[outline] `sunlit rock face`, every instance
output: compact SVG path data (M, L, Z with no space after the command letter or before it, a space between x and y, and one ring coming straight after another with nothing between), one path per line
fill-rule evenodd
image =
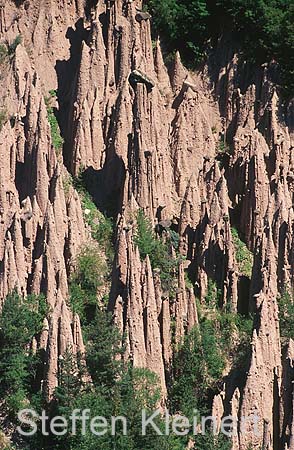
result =
M239 430L233 442L233 450L247 450L252 443L253 448L293 450L293 341L281 348L277 296L284 288L293 286L294 238L293 204L294 162L293 105L285 107L269 77L267 68L244 73L236 55L221 46L202 71L193 73L184 67L178 53L168 69L165 65L159 41L151 42L150 15L141 12L142 2L117 0L102 2L63 1L43 2L23 1L19 6L8 0L0 9L0 40L12 42L19 33L23 39L12 58L1 62L0 109L6 113L0 132L0 295L2 303L9 292L45 294L52 311L38 344L47 354L45 389L49 398L55 388L59 357L69 345L77 352L85 352L79 319L68 307L68 278L79 249L89 238L79 197L74 188L64 184L69 172L76 177L84 169L90 178L97 203L103 207L111 203L111 212L117 217L115 256L109 305L116 324L126 337L126 358L139 367L147 367L158 374L165 399L174 345L198 323L195 293L203 303L207 291L208 279L213 277L221 291L221 306L229 306L233 312L256 312L256 317L252 339L252 354L245 380L240 381L229 374L223 389L213 402L215 414L220 417L227 412L240 417L256 413L260 415L260 435L256 436L251 428ZM167 222L180 236L179 251L183 257L172 294L162 285L160 275L152 269L149 258L142 261L134 242L136 211L143 209L154 225ZM53 148L45 101L50 89L57 89L56 109L65 145L59 153ZM231 226L237 226L254 257L251 277L240 272ZM185 274L188 270L195 282L195 291L186 285Z

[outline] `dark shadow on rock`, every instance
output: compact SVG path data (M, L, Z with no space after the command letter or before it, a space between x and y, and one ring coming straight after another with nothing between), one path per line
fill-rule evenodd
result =
M121 208L122 197L125 177L125 168L122 159L115 155L102 169L96 170L92 167L87 168L83 173L82 177L85 186L87 190L93 198L98 209L109 217L116 218Z
M58 85L57 96L59 107L57 117L61 132L61 134L65 140L64 149L64 162L68 169L70 169L70 152L68 138L71 129L71 125L69 122L70 109L74 97L75 87L75 82L81 59L81 55L82 43L88 41L89 33L84 27L83 19L81 18L76 23L74 28L70 27L67 29L66 36L70 43L70 56L68 60L57 60L55 68L57 75Z
M243 315L247 315L249 311L249 305L250 285L250 280L249 278L245 276L240 276L242 277L239 277L237 289L238 289L238 302L237 307L238 313Z
M86 0L85 9L84 7L85 13L85 14L88 20L91 16L91 12L96 9L97 3L98 5L98 0Z

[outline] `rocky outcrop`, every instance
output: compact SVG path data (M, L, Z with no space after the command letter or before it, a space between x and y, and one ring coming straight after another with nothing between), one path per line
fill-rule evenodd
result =
M282 351L279 328L278 293L293 286L294 240L293 201L294 162L293 143L293 105L285 106L271 81L269 66L250 73L225 46L221 45L201 73L192 73L184 67L178 53L167 71L159 41L151 43L150 16L142 11L142 2L118 0L102 2L24 2L18 7L10 0L0 7L0 38L11 41L20 33L24 39L13 58L0 67L3 82L0 89L7 118L0 131L0 214L0 300L15 288L22 294L44 292L52 309L50 320L46 323L38 345L46 349L48 357L47 389L49 395L54 387L59 356L69 344L75 351L83 349L79 319L69 311L66 301L68 294L68 276L79 245L87 239L79 198L73 187L64 184L67 174L61 155L57 156L51 144L50 133L43 96L51 89L58 87L58 116L65 141L63 156L66 167L74 175L85 169L98 204L117 215L116 253L109 307L119 328L126 337L126 358L138 367L147 367L158 374L164 397L171 366L173 348L198 321L194 293L204 303L209 279L213 279L221 293L220 305L234 312L254 312L256 317L252 338L251 360L244 382L228 376L223 390L212 402L218 421L227 410L240 419L244 416L255 414L259 416L260 434L256 436L250 423L244 430L239 426L233 441L233 450L247 450L250 445L270 450L283 446L288 450L293 448L292 341L287 352ZM185 259L180 265L174 289L170 292L161 284L160 272L151 269L149 258L142 261L134 242L134 216L141 207L154 224L169 223L180 236L179 251ZM251 277L240 272L231 227L236 226L255 257ZM186 286L185 274L188 270L195 283L194 289Z
M15 290L21 295L45 293L52 312L40 338L39 346L45 349L48 358L47 363L46 387L49 396L56 385L58 356L70 345L74 350L84 352L79 321L72 314L67 307L68 287L67 278L73 259L77 253L79 244L86 240L86 235L80 201L74 189L69 185L67 193L64 188L64 181L67 174L52 145L46 110L39 77L33 69L25 48L19 44L14 55L2 63L1 72L3 79L1 86L1 96L5 113L0 135L0 206L1 216L0 239L0 259L1 263L0 286L0 297L2 303L8 293Z
M119 227L120 232L118 243L117 255L115 263L110 309L114 311L115 322L122 332L127 338L125 358L131 361L135 366L149 368L157 374L161 382L163 396L166 396L166 377L169 373L172 356L172 349L173 343L179 342L184 334L198 323L196 305L193 289L187 289L185 284L183 264L180 265L179 272L178 287L175 293L168 292L161 287L160 272L152 272L148 256L145 261L141 261L138 248L134 247L132 228L127 226L124 218L122 216Z

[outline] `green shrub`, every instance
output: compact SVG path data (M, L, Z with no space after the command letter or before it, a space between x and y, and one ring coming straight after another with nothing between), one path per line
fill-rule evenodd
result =
M81 197L84 214L86 221L91 229L92 237L105 249L110 245L111 245L113 233L113 224L112 219L105 216L98 210L90 194L86 191L81 192Z
M112 219L105 216L98 210L91 196L84 186L81 173L78 177L72 179L72 184L77 190L79 194L82 206L84 218L90 229L93 240L96 240L91 245L83 248L77 258L76 270L70 281L70 300L72 311L78 313L82 321L88 323L90 319L90 316L94 314L98 306L97 301L98 288L105 284L110 274L114 254L112 241L113 237L113 223Z
M253 327L253 317L239 314L230 313L222 311L217 317L217 319L219 326L219 340L221 343L221 348L226 359L232 358L233 366L234 369L246 369L246 365L251 354L251 339Z
M207 369L207 375L204 381L204 386L205 384L207 388L213 386L217 381L221 379L223 370L224 370L226 363L222 353L222 349L219 345L219 341L218 336L215 329L215 325L214 321L203 318L200 323L201 336L201 340L205 362L205 365Z
M205 0L193 0L189 2L176 0L151 0L147 3L153 17L153 23L156 29L162 32L166 36L169 46L169 50L176 48L180 49L185 54L186 58L195 58L199 61L204 56L204 46L207 36L207 19L209 14Z
M284 338L290 339L288 338L294 339L294 296L289 293L286 289L279 298L279 308L280 330L281 336Z
M192 280L190 278L188 273L186 271L185 274L185 286L189 289L194 289L194 284Z
M180 411L189 417L193 415L193 410L197 409L203 414L208 406L208 390L214 388L216 383L222 378L222 373L225 366L225 360L218 342L218 336L215 332L215 326L214 322L205 318L201 318L200 327L196 327L184 338L183 342L175 353L173 364L173 381L170 390L170 399L173 411Z
M38 335L42 331L44 318L48 313L47 303L43 297L28 296L27 298L22 298L15 293L6 297L0 317L0 391L6 402L8 408L12 415L16 414L26 403L28 398L32 392L32 386L30 385L31 375L31 370L35 365L35 358L30 352L29 347L33 337Z
M96 310L97 306L97 302L98 288L104 284L108 273L107 266L102 257L100 249L97 245L91 244L93 245L87 245L81 249L76 262L76 269L70 281L70 302L72 311L79 314L83 322L86 317L88 311Z
M169 228L168 233L169 231L170 240L171 244L175 250L177 250L179 249L180 239L179 233L178 233L173 230L170 230Z
M12 43L8 45L8 54L9 56L13 56L15 53L16 49L22 42L22 36L18 34Z
M52 144L55 150L58 152L61 150L64 142L64 139L62 138L58 122L55 114L54 109L51 104L53 98L56 97L56 91L52 90L49 93L49 97L45 98L45 102L47 109L48 120L50 125L51 132L51 136Z
M217 148L218 153L228 153L230 152L230 148L228 144L225 142L223 138L218 142L218 150Z
M105 252L110 264L111 264L114 256L113 245L112 241L113 239L114 228L113 219L108 217L99 211L92 197L85 187L82 178L82 171L79 176L73 179L73 185L78 192L81 200L83 211L84 218L86 222L90 228L92 237L98 242L101 247Z
M6 61L8 54L8 49L6 45L2 44L0 44L0 64L4 63Z
M208 281L207 292L205 298L205 304L210 308L214 308L218 307L221 300L222 295L221 290L217 288L216 282L209 278Z
M83 289L90 290L97 290L97 288L103 284L104 278L104 274L106 269L99 250L96 246L92 245L88 245L82 249L77 259L78 269L77 274L80 284Z
M293 35L294 7L292 0L238 0L220 0L213 2L206 0L149 0L145 2L153 17L153 26L155 33L160 32L166 38L165 46L169 52L176 48L180 50L186 62L191 65L199 63L210 49L216 46L220 37L231 34L235 45L246 60L259 64L276 60L279 66L281 77L280 84L289 96L293 95L294 83L294 59L293 55L294 43Z
M122 362L120 357L123 355L124 349L122 346L122 337L117 328L113 325L111 315L105 311L98 309L92 319L91 323L86 327L87 349L87 366L92 378L93 382L100 386L103 385L111 389L113 388L117 380L117 376L121 375L122 367Z
M134 238L134 242L138 247L141 259L144 260L148 254L152 269L160 269L160 275L164 288L171 287L171 283L174 277L177 273L178 265L179 261L172 256L171 251L172 242L169 237L165 243L161 238L156 236L151 223L142 210L139 210L137 217L137 229ZM173 240L175 241L175 236L173 236Z
M7 121L8 119L7 110L5 109L0 109L0 131L2 130L3 126Z
M173 379L170 387L169 396L171 404L172 412L181 412L188 416L192 416L194 409L202 407L201 402L206 393L205 388L205 379L206 375L205 364L201 342L201 336L199 330L195 327L184 339L182 344L174 354L173 365Z
M217 392L219 384L222 379L225 367L230 364L233 370L245 371L250 354L253 323L252 318L219 310L211 311L204 315L198 303L199 323L183 340L182 344L175 350L173 364L173 377L169 392L169 396L173 411L180 411L189 416L193 414L193 410L197 409L203 414L209 413L209 399L212 392Z
M199 433L196 437L195 442L197 450L231 450L232 446L231 440L222 434L218 435L219 436L214 436L214 434L209 431L204 435L200 434Z
M73 181L72 177L69 173L65 173L64 175L63 173L62 181L64 193L66 198L68 198L71 188L73 185Z
M54 394L55 398L60 404L59 413L63 414L69 412L71 408L73 409L77 398L84 386L83 377L85 374L85 368L81 360L81 354L77 355L73 354L71 347L67 347L61 358L59 359L58 386L55 390Z
M251 278L253 263L253 255L249 250L244 242L239 238L238 231L234 228L233 227L231 231L232 233L232 237L235 249L235 253L236 259L240 273L245 276L249 278Z

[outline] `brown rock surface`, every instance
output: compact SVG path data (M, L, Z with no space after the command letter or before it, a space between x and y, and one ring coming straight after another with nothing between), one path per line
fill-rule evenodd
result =
M69 344L76 351L83 351L83 347L79 322L72 315L67 306L68 288L67 275L71 262L78 250L78 245L86 239L81 207L76 193L71 187L66 199L63 184L65 172L52 147L46 109L42 92L40 79L34 70L24 47L19 45L11 62L5 63L1 93L7 118L0 131L0 208L1 212L0 245L1 272L0 277L0 295L2 303L8 293L14 290L24 295L31 293L37 294L44 293L52 310L49 322L45 324L39 345L46 350L48 358L47 393L51 394L56 382L58 355L62 353Z
M221 290L221 303L235 311L255 311L257 316L253 333L251 363L243 386L226 384L225 392L215 397L214 408L219 419L229 404L232 413L240 417L256 413L260 416L260 436L255 436L251 426L233 439L234 450L246 450L250 444L273 450L279 441L288 449L293 450L293 341L289 345L288 353L282 352L279 332L278 293L294 284L294 225L293 194L294 184L293 103L284 111L266 67L248 77L239 77L242 67L235 55L217 54L214 75L205 67L201 73L190 73L182 64L178 53L170 72L165 68L159 41L152 50L150 20L137 20L142 1L101 2L85 14L83 1L25 2L18 8L9 0L0 14L0 39L12 41L19 32L23 37L23 44L17 47L15 57L1 65L0 107L8 113L0 133L0 300L14 289L23 294L44 292L52 309L50 320L45 323L39 346L46 349L48 360L47 393L51 394L55 384L59 356L69 344L76 351L84 351L79 319L70 312L67 305L69 272L79 247L87 238L79 197L71 186L66 196L63 181L67 171L52 147L44 97L50 89L58 87L59 118L65 142L63 156L67 169L76 176L82 168L86 169L96 183L98 203L104 206L114 199L118 220L115 264L109 307L118 326L127 336L126 358L139 367L147 367L157 373L165 396L167 375L171 366L173 341L178 342L198 321L194 291L186 286L184 262L180 266L174 296L164 290L158 273L152 271L149 259L142 261L133 241L133 217L141 207L155 224L164 220L174 223L180 236L180 253L187 259L200 301L204 302L210 277ZM255 256L251 280L239 273L231 225L236 225ZM222 152L219 141L221 136L229 147ZM133 72L142 74L134 80L129 75ZM106 20L98 20L103 12Z

